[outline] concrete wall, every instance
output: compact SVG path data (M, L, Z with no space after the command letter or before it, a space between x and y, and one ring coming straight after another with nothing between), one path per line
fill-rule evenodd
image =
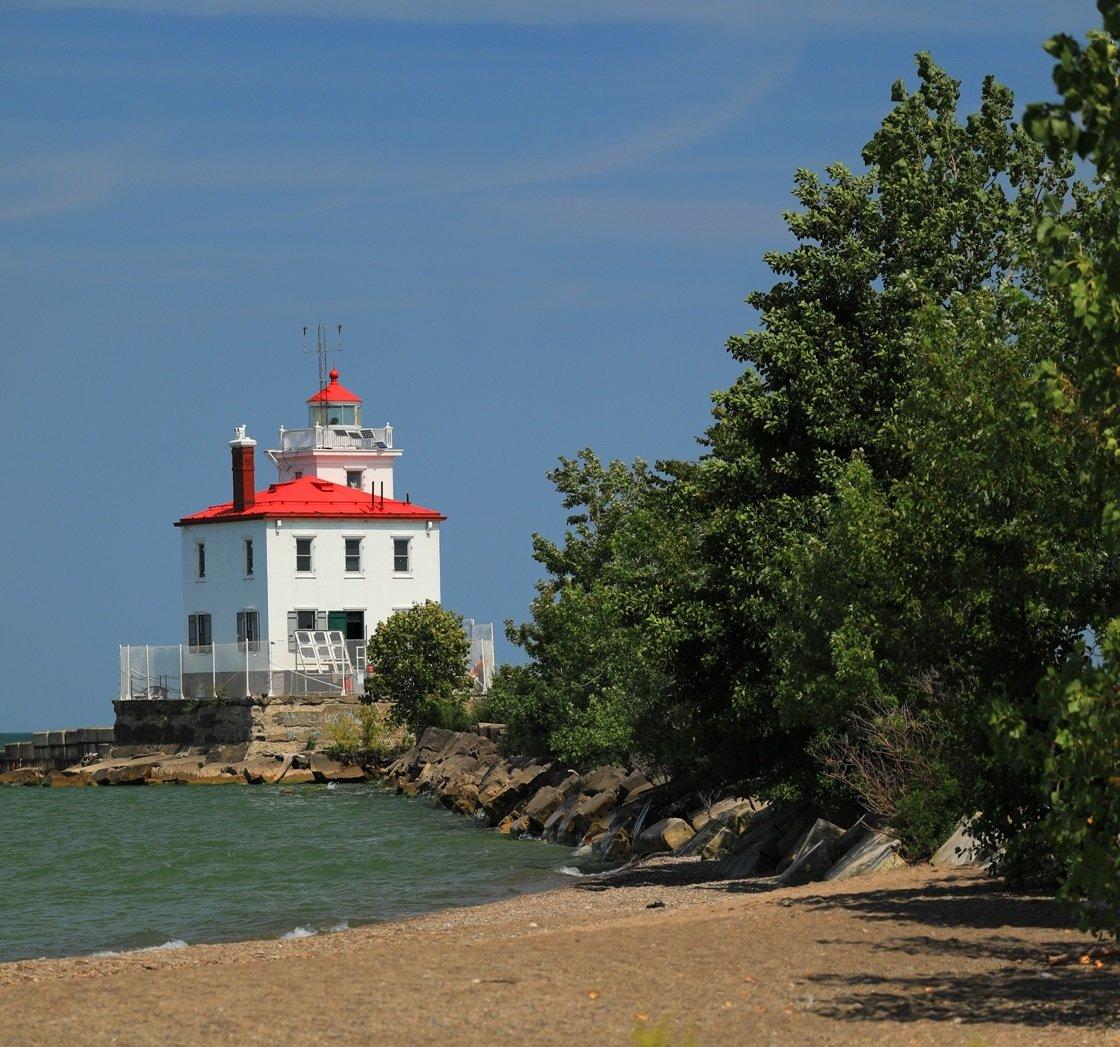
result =
M30 741L10 743L0 749L0 773L22 767L40 768L45 770L60 769L78 762L86 756L92 754L107 755L114 739L114 730L110 727L35 732Z
M328 727L331 721L354 710L361 700L357 695L310 695L295 697L274 697L228 698L218 702L175 699L163 700L129 700L113 702L116 715L115 741L118 746L149 746L170 745L200 747L249 743L248 756L302 751L315 736L320 747L326 744Z

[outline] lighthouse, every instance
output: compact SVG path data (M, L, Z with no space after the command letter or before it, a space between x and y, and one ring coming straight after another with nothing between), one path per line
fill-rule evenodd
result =
M174 522L181 532L184 647L188 655L207 656L213 676L219 650L235 662L259 665L271 682L277 669L288 674L287 684L297 690L300 676L311 671L305 659L307 632L342 634L352 665L364 665L365 642L376 625L398 611L440 596L440 526L446 518L439 511L394 497L393 468L403 452L394 446L392 426L365 427L362 397L343 386L337 368L307 400L307 426L279 429L278 447L265 452L277 470L277 480L258 490L255 440L239 425L230 442L232 489L230 499L185 516ZM183 691L189 692L190 666L183 666Z

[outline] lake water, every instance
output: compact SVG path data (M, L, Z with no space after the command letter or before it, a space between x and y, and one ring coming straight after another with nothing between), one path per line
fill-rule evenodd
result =
M504 837L422 799L398 797L367 783L354 785L125 787L64 789L0 787L0 960L317 933L449 906L483 902L562 883L576 864L570 849Z

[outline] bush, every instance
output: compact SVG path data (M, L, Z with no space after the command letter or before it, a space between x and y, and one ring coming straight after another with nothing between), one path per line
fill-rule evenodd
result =
M400 750L399 733L394 730L386 713L373 704L363 704L352 713L343 714L330 722L327 728L328 741L324 751L334 759L345 758L353 760L383 759Z
M429 726L460 730L468 726L465 706L471 683L467 670L469 642L464 631L462 617L431 601L396 613L377 627L368 644L369 671L366 680L366 691L370 697L393 702L391 718L418 736Z

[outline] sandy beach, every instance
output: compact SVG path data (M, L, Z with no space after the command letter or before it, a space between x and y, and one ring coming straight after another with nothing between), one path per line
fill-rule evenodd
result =
M571 886L485 905L299 939L243 942L108 956L25 961L0 966L0 1029L12 1044L83 1043L281 1043L342 1041L387 1044L526 1042L539 1043L860 1043L874 1041L951 1044L1120 1042L1120 964L1077 961L1094 943L1071 927L1054 903L1042 897L1008 894L976 871L949 874L926 866L881 873L852 881L773 890L769 881L711 881L705 862L649 862L603 881L575 880Z

